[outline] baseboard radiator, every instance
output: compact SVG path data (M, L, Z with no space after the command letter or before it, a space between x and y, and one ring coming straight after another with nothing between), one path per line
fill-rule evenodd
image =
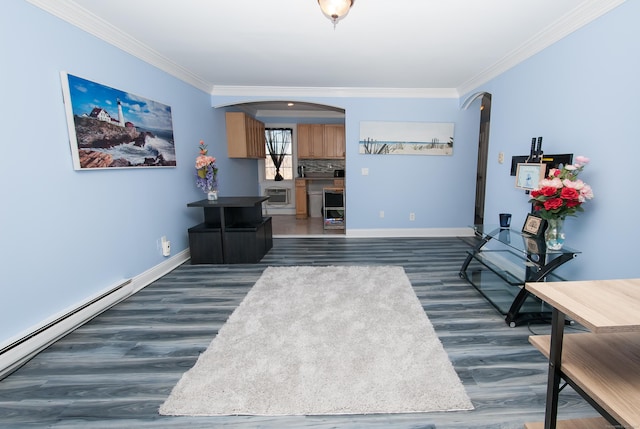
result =
M17 370L40 352L55 342L102 313L129 297L188 260L190 256L188 248L156 266L131 279L122 280L67 310L55 315L36 326L29 329L27 333L19 335L17 339L11 340L5 345L0 345L0 380Z
M17 369L41 351L76 328L110 308L124 298L123 290L126 286L131 284L132 279L127 279L81 304L72 310L62 314L34 329L26 335L14 341L0 349L0 380Z

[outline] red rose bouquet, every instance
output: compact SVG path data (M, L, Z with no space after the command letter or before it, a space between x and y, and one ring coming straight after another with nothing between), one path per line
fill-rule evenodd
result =
M578 156L574 164L564 166L560 169L551 169L547 178L540 181L537 188L531 191L529 202L533 204L533 211L546 220L555 219L563 219L567 216L575 216L577 212L583 212L582 204L586 201L593 198L593 193L591 187L578 178L579 174L589 162L588 158L582 156Z

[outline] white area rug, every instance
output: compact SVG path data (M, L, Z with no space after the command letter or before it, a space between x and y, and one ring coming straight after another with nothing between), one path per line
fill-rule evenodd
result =
M268 267L191 370L184 374L160 410L163 415L303 415L393 413L468 410L474 408L420 304L402 267L303 267Z

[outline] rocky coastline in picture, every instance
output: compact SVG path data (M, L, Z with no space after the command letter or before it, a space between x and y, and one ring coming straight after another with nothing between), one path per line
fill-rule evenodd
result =
M170 145L173 150L173 143L159 138L151 131L139 131L133 126L124 127L90 117L76 115L74 118L77 144L81 168L138 167L176 166L175 159L167 159L163 154L163 147Z

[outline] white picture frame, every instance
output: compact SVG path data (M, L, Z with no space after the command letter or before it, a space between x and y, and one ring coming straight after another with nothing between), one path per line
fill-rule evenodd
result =
M102 169L147 168L164 168L176 166L176 159L171 108L167 105L124 91L112 88L62 71L61 76L63 98L74 170L78 171Z
M452 156L454 143L454 123L405 122L362 121L360 125L359 153L365 155L423 155Z
M515 187L519 189L530 191L537 188L540 181L544 179L546 171L546 164L542 163L518 163L517 166Z

